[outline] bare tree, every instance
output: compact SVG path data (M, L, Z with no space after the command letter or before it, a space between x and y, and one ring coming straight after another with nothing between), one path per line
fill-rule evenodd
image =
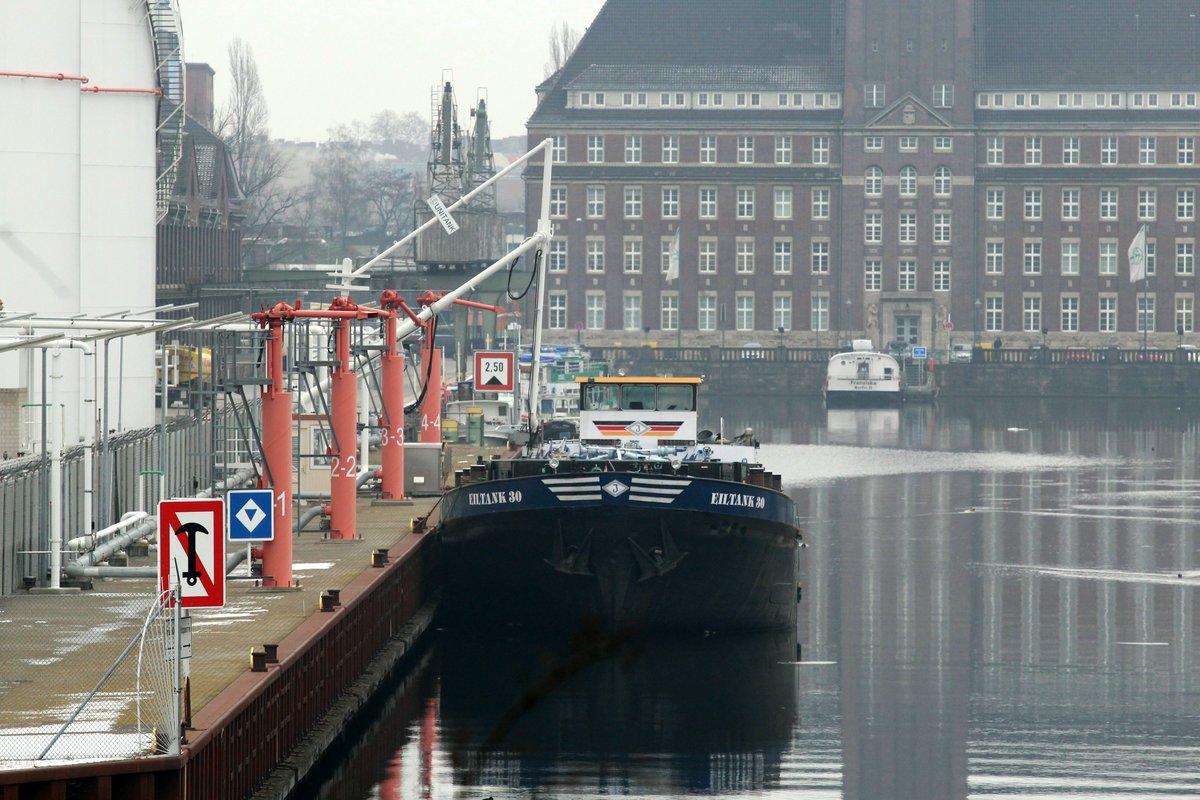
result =
M578 32L564 21L552 27L549 36L550 61L545 65L545 76L549 77L555 74L564 66L576 47L580 38Z
M369 128L371 138L385 147L393 147L397 144L427 146L430 133L430 125L419 113L409 111L401 114L388 109L379 112L372 118Z
M393 158L377 157L366 167L365 186L368 203L375 221L381 230L381 245L386 246L402 237L411 227L411 214L416 190L414 173L404 170Z
M320 199L320 212L331 238L336 238L340 246L344 248L347 234L364 222L368 194L366 187L367 150L364 144L365 128L360 122L350 126L340 126L330 130L330 139L322 145L312 172L313 188Z
M242 252L250 253L267 228L278 221L283 214L297 202L295 193L282 188L280 178L288 168L288 162L270 141L268 124L269 112L252 48L240 38L235 38L228 47L229 69L231 90L226 104L217 117L215 131L227 145L242 190L246 197L245 218L243 232L246 243Z

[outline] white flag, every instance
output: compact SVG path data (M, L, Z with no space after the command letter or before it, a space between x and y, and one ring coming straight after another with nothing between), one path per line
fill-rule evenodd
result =
M666 277L668 283L679 278L679 271L680 229L677 227L670 246L669 261Z
M1128 254L1130 281L1135 283L1146 278L1146 255L1145 251L1146 243L1146 226L1143 225L1129 246Z

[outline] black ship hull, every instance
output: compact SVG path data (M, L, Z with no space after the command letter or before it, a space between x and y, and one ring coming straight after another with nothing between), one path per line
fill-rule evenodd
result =
M443 612L451 624L517 625L532 628L574 630L590 626L608 630L737 631L795 627L798 536L791 499L772 488L716 478L666 471L624 471L609 464L605 471L539 474L467 484L445 494L438 524L446 567Z

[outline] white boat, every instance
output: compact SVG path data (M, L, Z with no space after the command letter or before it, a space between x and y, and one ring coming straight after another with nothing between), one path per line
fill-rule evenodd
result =
M853 351L833 355L828 364L824 392L826 405L844 405L900 402L902 393L902 370L899 361L891 355L875 350L869 339L857 339L852 342Z

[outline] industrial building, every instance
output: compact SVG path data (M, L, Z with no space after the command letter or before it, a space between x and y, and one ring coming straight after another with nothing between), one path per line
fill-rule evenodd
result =
M1199 6L1187 0L1093 0L725 0L608 0L565 65L537 88L540 103L528 123L529 143L553 138L555 235L548 260L547 326L564 338L718 344L750 341L826 346L857 336L948 349L951 340L1098 346L1174 346L1193 334L1195 323L1196 140L1200 108ZM1131 283L1126 252L1144 225L1147 280ZM535 221L541 197L537 180L527 181L527 218ZM667 274L677 245L678 278Z

